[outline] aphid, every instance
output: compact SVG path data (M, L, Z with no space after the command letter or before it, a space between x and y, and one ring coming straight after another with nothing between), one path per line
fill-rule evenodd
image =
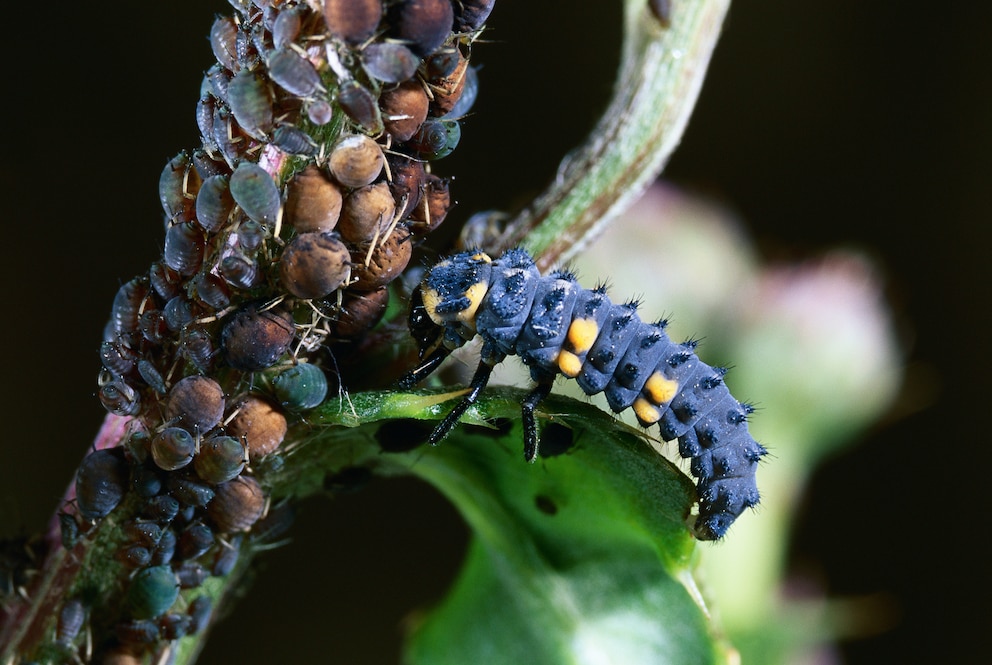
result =
M223 279L232 286L239 289L251 289L258 285L262 276L256 263L240 256L231 255L224 257L218 267L218 271Z
M116 335L124 335L136 331L142 304L148 296L148 283L146 279L138 277L132 279L120 287L114 297L111 313L110 324L111 328Z
M445 119L456 119L461 118L468 114L477 99L479 89L479 85L477 69L473 66L468 66L464 75L460 94L458 94L457 99L444 116ZM443 102L434 106L439 110L445 106Z
M228 103L235 119L245 133L259 140L265 140L274 123L273 100L272 92L267 82L251 70L242 69L230 81L227 89Z
M474 32L480 30L488 19L495 5L495 0L459 0L454 3L455 13L455 29L460 32Z
M326 125L331 122L334 116L334 110L331 104L327 100L321 99L312 100L306 107L307 117L312 123L318 126Z
M302 171L294 175L287 185L287 190L284 217L285 222L293 226L298 233L317 232L325 232L333 230L338 222L342 207L342 195L339 187L314 165L310 164Z
M178 513L180 506L178 500L173 497L166 495L158 495L150 498L143 506L142 511L143 516L158 523L166 524L172 521ZM161 538L162 532L158 537Z
M663 27L669 27L671 19L671 0L649 0L648 7L656 19L660 22Z
M398 142L404 142L410 139L426 119L429 108L429 102L426 92L419 81L407 81L396 87L382 93L379 101L385 129Z
M241 535L236 535L227 542L221 540L218 545L210 571L212 576L221 577L228 575L234 568L239 558L241 543L243 539Z
M218 275L211 273L201 272L194 277L192 281L193 290L197 299L202 303L216 310L221 310L227 307L231 301L231 293L225 281Z
M382 170L385 160L381 149L375 141L368 137L360 134L345 135L337 140L331 151L328 162L328 167L333 177L340 183L346 187L357 188L371 183L378 177Z
M72 550L80 538L80 528L77 520L75 514L59 511L58 516L60 527L60 538L62 546L68 550Z
M326 376L321 368L311 363L300 363L277 374L272 380L272 386L275 397L283 407L292 411L299 411L313 408L321 404L326 397L328 386Z
M122 645L137 646L151 644L160 639L160 630L157 622L147 619L140 619L136 620L122 621L114 626L114 632L117 639ZM138 662L136 658L133 662Z
M153 547L158 543L162 535L162 528L156 522L141 520L132 520L125 524L124 529L124 533L129 542L146 546Z
M383 132L383 124L379 107L376 98L365 86L354 80L349 80L341 84L337 94L338 103L347 116L369 134L375 136Z
M249 162L241 162L230 177L230 191L234 199L248 217L261 224L271 225L276 222L281 206L281 198L278 188L270 175L257 164Z
M243 440L247 446L250 457L257 458L267 455L275 451L285 438L288 428L286 417L268 401L256 395L249 395L237 403L236 412L226 425L226 430L230 435Z
M388 159L389 171L391 177L389 181L390 187L396 201L401 202L401 207L407 212L415 210L420 202L424 183L427 175L423 161L398 154L391 154Z
M232 72L240 68L237 59L236 37L238 32L238 27L233 17L228 16L217 18L210 29L210 42L213 53L219 63Z
M247 530L261 517L265 504L265 496L258 482L249 476L242 475L215 488L215 497L207 507L207 514L221 532L232 533Z
M167 485L169 493L183 504L192 507L204 507L214 498L215 492L208 484L181 474L168 474Z
M238 240L238 245L246 255L253 255L261 246L267 235L264 227L257 221L250 219L243 219L238 225L236 233Z
M283 151L287 153L295 155L308 156L314 155L317 151L317 144L306 132L290 125L281 125L274 130L272 136L271 143Z
M205 179L197 195L196 202L196 218L200 225L208 232L217 232L226 224L235 204L234 199L230 192L229 179L227 175L214 175Z
M302 56L292 48L285 47L274 50L268 57L268 73L274 82L288 92L299 97L309 97L323 89L320 76L311 62Z
M447 115L461 98L468 82L469 60L461 54L458 50L454 50L455 60L453 69L449 72L432 78L429 82L433 96L432 104L433 110L433 115L442 116Z
M171 563L177 546L177 534L171 529L165 529L158 543L152 553L151 565L161 565ZM166 497L174 500L173 497Z
M194 460L194 468L201 479L212 484L219 484L235 478L244 470L248 458L244 444L231 436L215 436L202 442L200 449Z
M354 281L349 290L364 292L374 290L389 283L399 276L409 263L412 256L413 247L410 230L402 226L397 228L385 239L378 243L367 257L354 255L355 265L352 271Z
M178 536L176 554L180 560L189 560L198 558L205 553L214 545L215 539L212 529L201 522L195 522L186 527Z
M203 565L196 561L185 561L175 567L175 572L181 589L193 589L202 586L209 576L209 572Z
M164 321L169 330L174 332L179 331L194 320L194 316L192 310L192 306L185 294L180 294L169 300L166 304L162 312Z
M163 484L157 467L153 468L143 465L138 465L132 468L131 486L138 495L144 498L149 499L158 495L162 490Z
M395 201L388 183L382 181L354 190L344 199L338 224L338 231L344 239L353 243L367 242L381 236L389 227L395 214Z
M195 634L205 629L209 623L212 611L212 601L210 597L206 595L201 595L191 601L188 610L188 615L192 618L192 623L190 627L190 633Z
M82 461L76 475L76 488L77 506L79 514L85 521L93 521L104 517L116 507L123 497L128 483L128 466L124 458L122 448L96 450L90 453Z
M100 355L103 367L118 376L125 376L133 370L139 357L137 353L121 342L102 341L100 349Z
M181 151L167 163L160 175L159 186L160 200L168 220L179 222L187 221L193 218L195 197L200 185L200 180L199 176L192 166L189 154L185 151Z
M105 409L110 413L120 416L134 416L140 411L141 405L140 396L134 388L119 378L101 381L99 388L98 396Z
M175 271L161 262L157 261L150 266L148 277L150 285L163 301L167 301L180 293L180 288L181 276Z
M382 4L381 0L324 0L323 7L325 20L331 35L353 46L358 45L367 40L375 33L383 14Z
M458 253L434 266L415 293L409 321L410 329L419 346L422 363L403 377L399 384L407 389L433 372L449 353L477 335L482 337L481 361L472 380L469 393L434 430L428 441L436 445L446 436L487 385L492 369L509 355L520 355L538 386L522 402L525 459L532 462L538 454L538 431L534 410L550 392L558 373L574 379L589 396L603 391L612 409L617 413L631 407L643 427L658 424L663 440L678 439L680 456L691 459L690 471L698 480L699 515L694 528L697 538L710 541L722 537L738 515L760 501L754 474L766 450L751 437L746 421L753 408L734 399L723 381L724 370L705 365L694 353L695 342L673 343L664 332L665 322L643 323L636 313L636 303L613 304L602 288L582 289L571 272L559 271L543 277L526 251L514 248L495 261L481 252Z
M65 603L60 611L56 629L56 642L64 646L70 646L76 638L82 628L86 618L86 609L82 601L77 598L73 598L65 602Z
M217 149L226 162L232 169L240 160L242 153L248 149L248 140L238 125L232 113L226 106L218 105L215 109L211 131L212 142L216 145Z
M143 358L138 362L137 366L139 375L145 383L159 394L164 394L167 390L166 384L159 371L150 360Z
M412 211L409 216L408 223L409 229L416 234L426 234L436 229L445 219L453 204L452 204L449 187L450 181L430 172L424 176L419 204Z
M273 46L278 49L289 45L296 39L300 32L302 25L302 16L303 6L291 7L293 8L282 9L275 17L270 29L272 36Z
M205 433L221 422L225 406L223 388L215 381L207 377L193 375L186 377L177 382L169 392L166 413L167 420L194 433Z
M169 565L147 567L141 570L134 576L128 589L126 603L131 615L135 619L153 619L162 615L172 606L178 597L180 587L178 578Z
M173 471L184 467L192 462L197 446L197 442L193 435L185 429L178 427L168 427L154 436L151 442L151 454L157 466L166 471Z
M441 46L451 33L454 19L454 13L451 0L418 0L414 2L398 3L392 6L389 13L389 21L393 29L390 36L407 43L415 54L421 57L428 56Z
M139 329L144 339L155 346L163 344L167 338L169 327L162 311L155 309L145 310L139 320Z
M429 160L436 160L441 159L451 154L457 146L460 140L461 134L460 124L457 120L447 119L432 119L424 122L410 139L408 145Z
M201 373L206 374L210 371L217 353L210 335L204 330L197 328L187 332L182 338L181 345L181 351L184 357Z
M389 290L385 285L366 293L356 292L348 292L342 302L340 310L332 320L331 325L331 334L335 339L344 340L356 340L362 337L381 320L385 313L389 300Z
M127 545L117 552L116 557L118 561L131 570L146 567L152 562L152 552L146 547L138 545Z
M163 254L163 262L182 276L189 276L195 274L200 268L204 259L205 245L205 239L204 234L200 227L191 221L171 226L166 232Z
M393 42L376 42L367 46L361 53L362 64L370 76L385 83L399 83L413 78L420 63L418 56L409 48L401 43Z
M299 234L292 239L283 252L280 260L279 271L281 282L285 289L297 297L307 299L323 298L333 292L348 280L351 271L350 264L351 258L347 247L333 234L312 232Z
M194 167L202 180L217 175L230 175L231 171L230 167L223 160L217 159L213 155L217 147L206 140L209 137L204 137L204 147L209 149L199 148L193 151L193 159ZM210 121L212 127L212 115Z
M186 636L191 632L191 628L193 624L193 620L188 614L182 614L170 613L162 617L159 621L162 637L167 640L176 640Z
M295 335L295 330L291 314L282 308L260 309L256 304L249 304L232 316L224 325L221 335L221 345L226 363L236 369L244 371L255 371L264 369L275 364L284 353L289 350Z

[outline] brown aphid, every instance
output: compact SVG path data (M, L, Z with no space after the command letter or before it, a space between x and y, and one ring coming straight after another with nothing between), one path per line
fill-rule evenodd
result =
M388 184L384 181L353 190L344 200L338 225L338 231L345 240L352 243L364 243L384 234L388 229L395 213L395 200Z
M286 418L272 403L256 395L248 395L236 404L237 413L226 425L227 433L244 441L247 445L250 457L256 459L271 453L277 449L285 437L288 427Z
M167 163L160 175L159 184L159 190L160 200L168 220L173 221L187 221L193 219L195 208L195 199L201 183L199 175L192 167L192 162L189 155L186 151L181 151Z
M342 196L338 186L314 165L310 164L302 171L296 174L288 183L284 215L284 221L292 226L300 233L331 231L337 225L342 206Z
M291 94L301 97L309 97L323 89L319 74L312 63L292 48L286 47L273 51L268 57L268 73L272 80L278 85Z
M196 218L200 225L208 232L217 232L226 224L235 204L234 199L230 192L229 179L226 175L214 175L205 179L197 195L196 202Z
M383 123L376 98L365 86L354 80L349 80L341 84L337 94L338 103L347 116L357 124L366 132L375 137L383 131Z
M391 36L407 43L413 52L420 57L425 57L441 46L451 33L454 20L454 13L451 0L411 0L391 6L390 12Z
M265 504L265 497L261 487L255 479L248 476L242 475L232 480L216 486L214 499L207 505L207 515L222 533L235 533L249 529L262 515Z
M331 333L334 338L342 340L355 340L362 337L381 320L386 310L389 300L389 289L385 285L365 293L347 293L341 305L339 315L331 322Z
M397 226L385 240L380 240L367 259L367 249L355 252L352 257L355 265L352 270L352 274L356 281L350 285L349 290L360 292L369 292L389 283L401 274L411 259L413 247L410 231L405 226Z
M381 172L385 161L381 148L373 139L361 134L353 134L339 138L333 147L328 160L328 167L333 177L340 183L346 187L355 188L364 186L373 182Z
M283 309L275 308L260 311L257 305L250 304L232 316L225 325L221 334L221 344L226 361L231 367L243 371L255 371L264 369L276 363L283 354L289 350L296 333L291 315Z
M430 83L434 99L432 103L433 115L441 117L449 113L455 106L465 89L469 62L460 52L456 51L458 58L457 64L449 74L431 80Z
M283 286L295 296L306 299L323 298L334 291L349 279L350 271L350 255L347 247L333 234L312 232L297 235L286 247L280 260L280 276Z
M410 139L426 119L429 108L429 102L426 92L419 81L413 80L383 92L380 97L380 106L386 131L393 136L395 141L404 142Z
M233 72L240 68L237 59L237 49L236 45L238 30L237 24L232 16L218 17L213 24L210 31L210 40L211 48L218 62L227 69Z
M399 83L411 79L415 74L420 62L418 56L414 54L412 50L403 44L395 42L377 42L369 45L361 53L362 64L369 75L385 83Z
M422 196L418 206L411 213L408 219L410 230L417 234L426 234L434 230L442 223L453 204L451 200L449 189L449 181L434 174L425 174L424 184L422 186Z
M402 202L403 209L409 213L416 209L420 202L424 184L427 175L423 161L414 159L398 154L392 154L388 157L389 163L389 171L391 176L390 187L397 202Z
M373 36L382 17L383 11L381 0L324 0L324 17L331 35L353 46L360 44Z
M167 420L194 433L205 433L220 423L224 413L225 401L223 390L217 382L204 376L189 376L178 381L169 392L166 410Z

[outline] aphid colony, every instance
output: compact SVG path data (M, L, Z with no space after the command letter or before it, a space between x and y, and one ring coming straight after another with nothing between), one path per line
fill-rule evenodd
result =
M210 615L207 597L181 591L198 587L210 576L228 574L240 549L267 513L267 495L253 472L263 458L277 451L289 429L324 399L329 386L319 350L328 344L359 339L382 318L389 298L388 284L403 271L411 257L415 237L429 233L442 222L450 206L448 182L431 172L430 163L451 153L460 138L459 118L472 106L478 83L468 58L495 0L334 0L316 1L231 0L235 14L215 20L209 40L217 62L206 72L195 114L203 144L191 153L181 152L163 168L159 189L166 220L162 258L118 290L101 347L100 400L110 413L132 419L131 433L123 446L90 452L77 471L74 500L62 512L63 544L69 549L116 508L123 517L123 544L116 555L128 575L122 582L125 609L110 635L94 635L98 657L127 663L158 644L199 630ZM57 642L67 647L79 644L88 608L66 604Z
M509 355L518 355L528 367L537 386L522 402L525 459L532 462L538 455L538 431L534 412L538 404L549 395L558 374L574 379L589 396L603 392L615 413L631 408L643 427L657 425L664 440L678 439L680 456L690 459L690 471L698 480L699 514L693 527L699 540L719 540L742 512L760 501L754 473L766 451L749 433L746 420L753 408L734 399L723 381L724 370L708 366L694 354L695 342L674 343L665 332L665 322L646 323L637 316L637 303L612 304L604 288L583 289L569 271L557 271L542 277L527 251L514 248L495 260L478 251L457 253L434 266L415 292L408 325L420 348L422 364L403 377L401 386L410 387L433 372L452 351L478 335L482 338L481 361L472 380L470 392L433 431L428 440L434 445L447 435L483 391L495 366Z

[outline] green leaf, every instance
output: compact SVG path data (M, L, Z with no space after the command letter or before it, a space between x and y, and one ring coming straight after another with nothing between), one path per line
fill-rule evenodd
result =
M573 445L566 451L528 464L523 460L519 405L526 392L507 388L490 390L440 446L387 455L351 445L360 437L368 441L379 436L368 423L396 418L439 419L463 392L371 393L353 396L350 409L324 409L316 418L325 424L367 424L327 438L323 450L347 448L350 462L369 463L380 474L411 473L432 484L452 501L474 532L465 565L447 599L418 621L408 643L407 661L412 665L458 663L712 663L725 661L725 647L715 635L691 576L695 545L686 523L695 494L691 480L654 449L645 435L586 403L553 395L541 405L540 422L568 428ZM498 429L489 423L494 419L510 419L513 427Z

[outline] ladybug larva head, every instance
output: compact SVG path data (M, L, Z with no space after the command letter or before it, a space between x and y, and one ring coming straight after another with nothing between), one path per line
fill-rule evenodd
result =
M420 289L424 311L436 325L444 327L452 325L464 327L474 332L475 328L475 315L489 288L492 258L481 252L463 252L449 257L432 268L422 283Z

